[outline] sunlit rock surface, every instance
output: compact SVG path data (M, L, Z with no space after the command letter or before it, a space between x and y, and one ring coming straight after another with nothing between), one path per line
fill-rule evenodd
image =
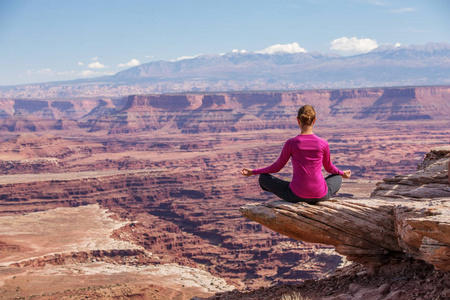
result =
M214 276L202 269L162 262L158 257L141 246L128 241L118 240L117 235L124 236L121 227L135 223L121 218L96 204L76 207L62 207L19 215L0 216L0 228L4 229L0 234L0 299L66 299L74 297L90 299L132 298L145 299L188 299L195 295L210 295L217 292L233 289L224 279Z

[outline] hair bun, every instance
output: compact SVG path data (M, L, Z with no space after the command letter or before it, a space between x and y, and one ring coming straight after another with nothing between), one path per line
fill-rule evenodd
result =
M298 112L298 116L297 116L303 125L312 125L313 122L316 116L316 114L314 108L310 105L305 105L301 107Z

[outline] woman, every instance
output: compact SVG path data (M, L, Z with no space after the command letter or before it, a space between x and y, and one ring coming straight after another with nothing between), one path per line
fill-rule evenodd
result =
M270 192L287 201L295 203L300 202L305 202L313 204L323 200L327 200L340 189L342 178L349 178L351 175L351 170L341 171L331 163L329 146L327 142L317 136L313 132L313 126L316 120L316 114L314 108L308 104L299 109L297 117L298 124L301 130L300 135L290 139L284 144L281 154L275 163L265 168L252 170L244 168L239 172L245 176L250 176L260 174L259 182L262 189ZM292 158L293 172L292 182L288 182L277 178L268 173L278 173L288 162L289 158ZM330 175L326 179L322 175L322 165Z

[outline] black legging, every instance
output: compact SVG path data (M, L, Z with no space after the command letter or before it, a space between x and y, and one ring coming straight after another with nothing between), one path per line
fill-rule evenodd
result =
M293 193L289 187L290 182L279 179L270 174L260 174L259 181L260 186L264 190L272 193L276 195L282 199L293 203L302 202L306 202L310 204L316 204L317 202L330 199L332 195L338 192L340 188L342 183L342 179L340 175L336 174L329 175L325 178L328 188L328 192L324 197L320 198L303 198L299 197Z

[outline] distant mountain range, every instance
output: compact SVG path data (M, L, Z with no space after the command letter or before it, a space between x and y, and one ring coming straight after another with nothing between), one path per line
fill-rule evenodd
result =
M200 55L193 58L174 61L156 61L130 68L111 76L52 83L4 87L0 88L0 97L20 97L24 98L35 97L54 97L119 96L142 93L164 93L198 91L228 91L347 88L384 86L450 85L450 43L430 43L423 46L414 45L405 47L381 46L367 53L353 56L341 56L334 54L308 53L291 53L279 52L271 54L265 54L253 52L232 52L221 55Z
M425 46L396 47L383 46L365 54L346 57L314 53L287 53L279 52L272 54L264 54L252 52L244 53L229 53L222 55L202 55L194 58L171 62L167 61L158 61L145 64L122 71L110 77L110 81L127 83L137 81L168 79L241 80L264 79L270 81L289 81L293 83L320 83L341 81L370 82L376 81L423 80L425 75L429 81L435 84L437 80L448 84L450 65L450 44L429 44Z

